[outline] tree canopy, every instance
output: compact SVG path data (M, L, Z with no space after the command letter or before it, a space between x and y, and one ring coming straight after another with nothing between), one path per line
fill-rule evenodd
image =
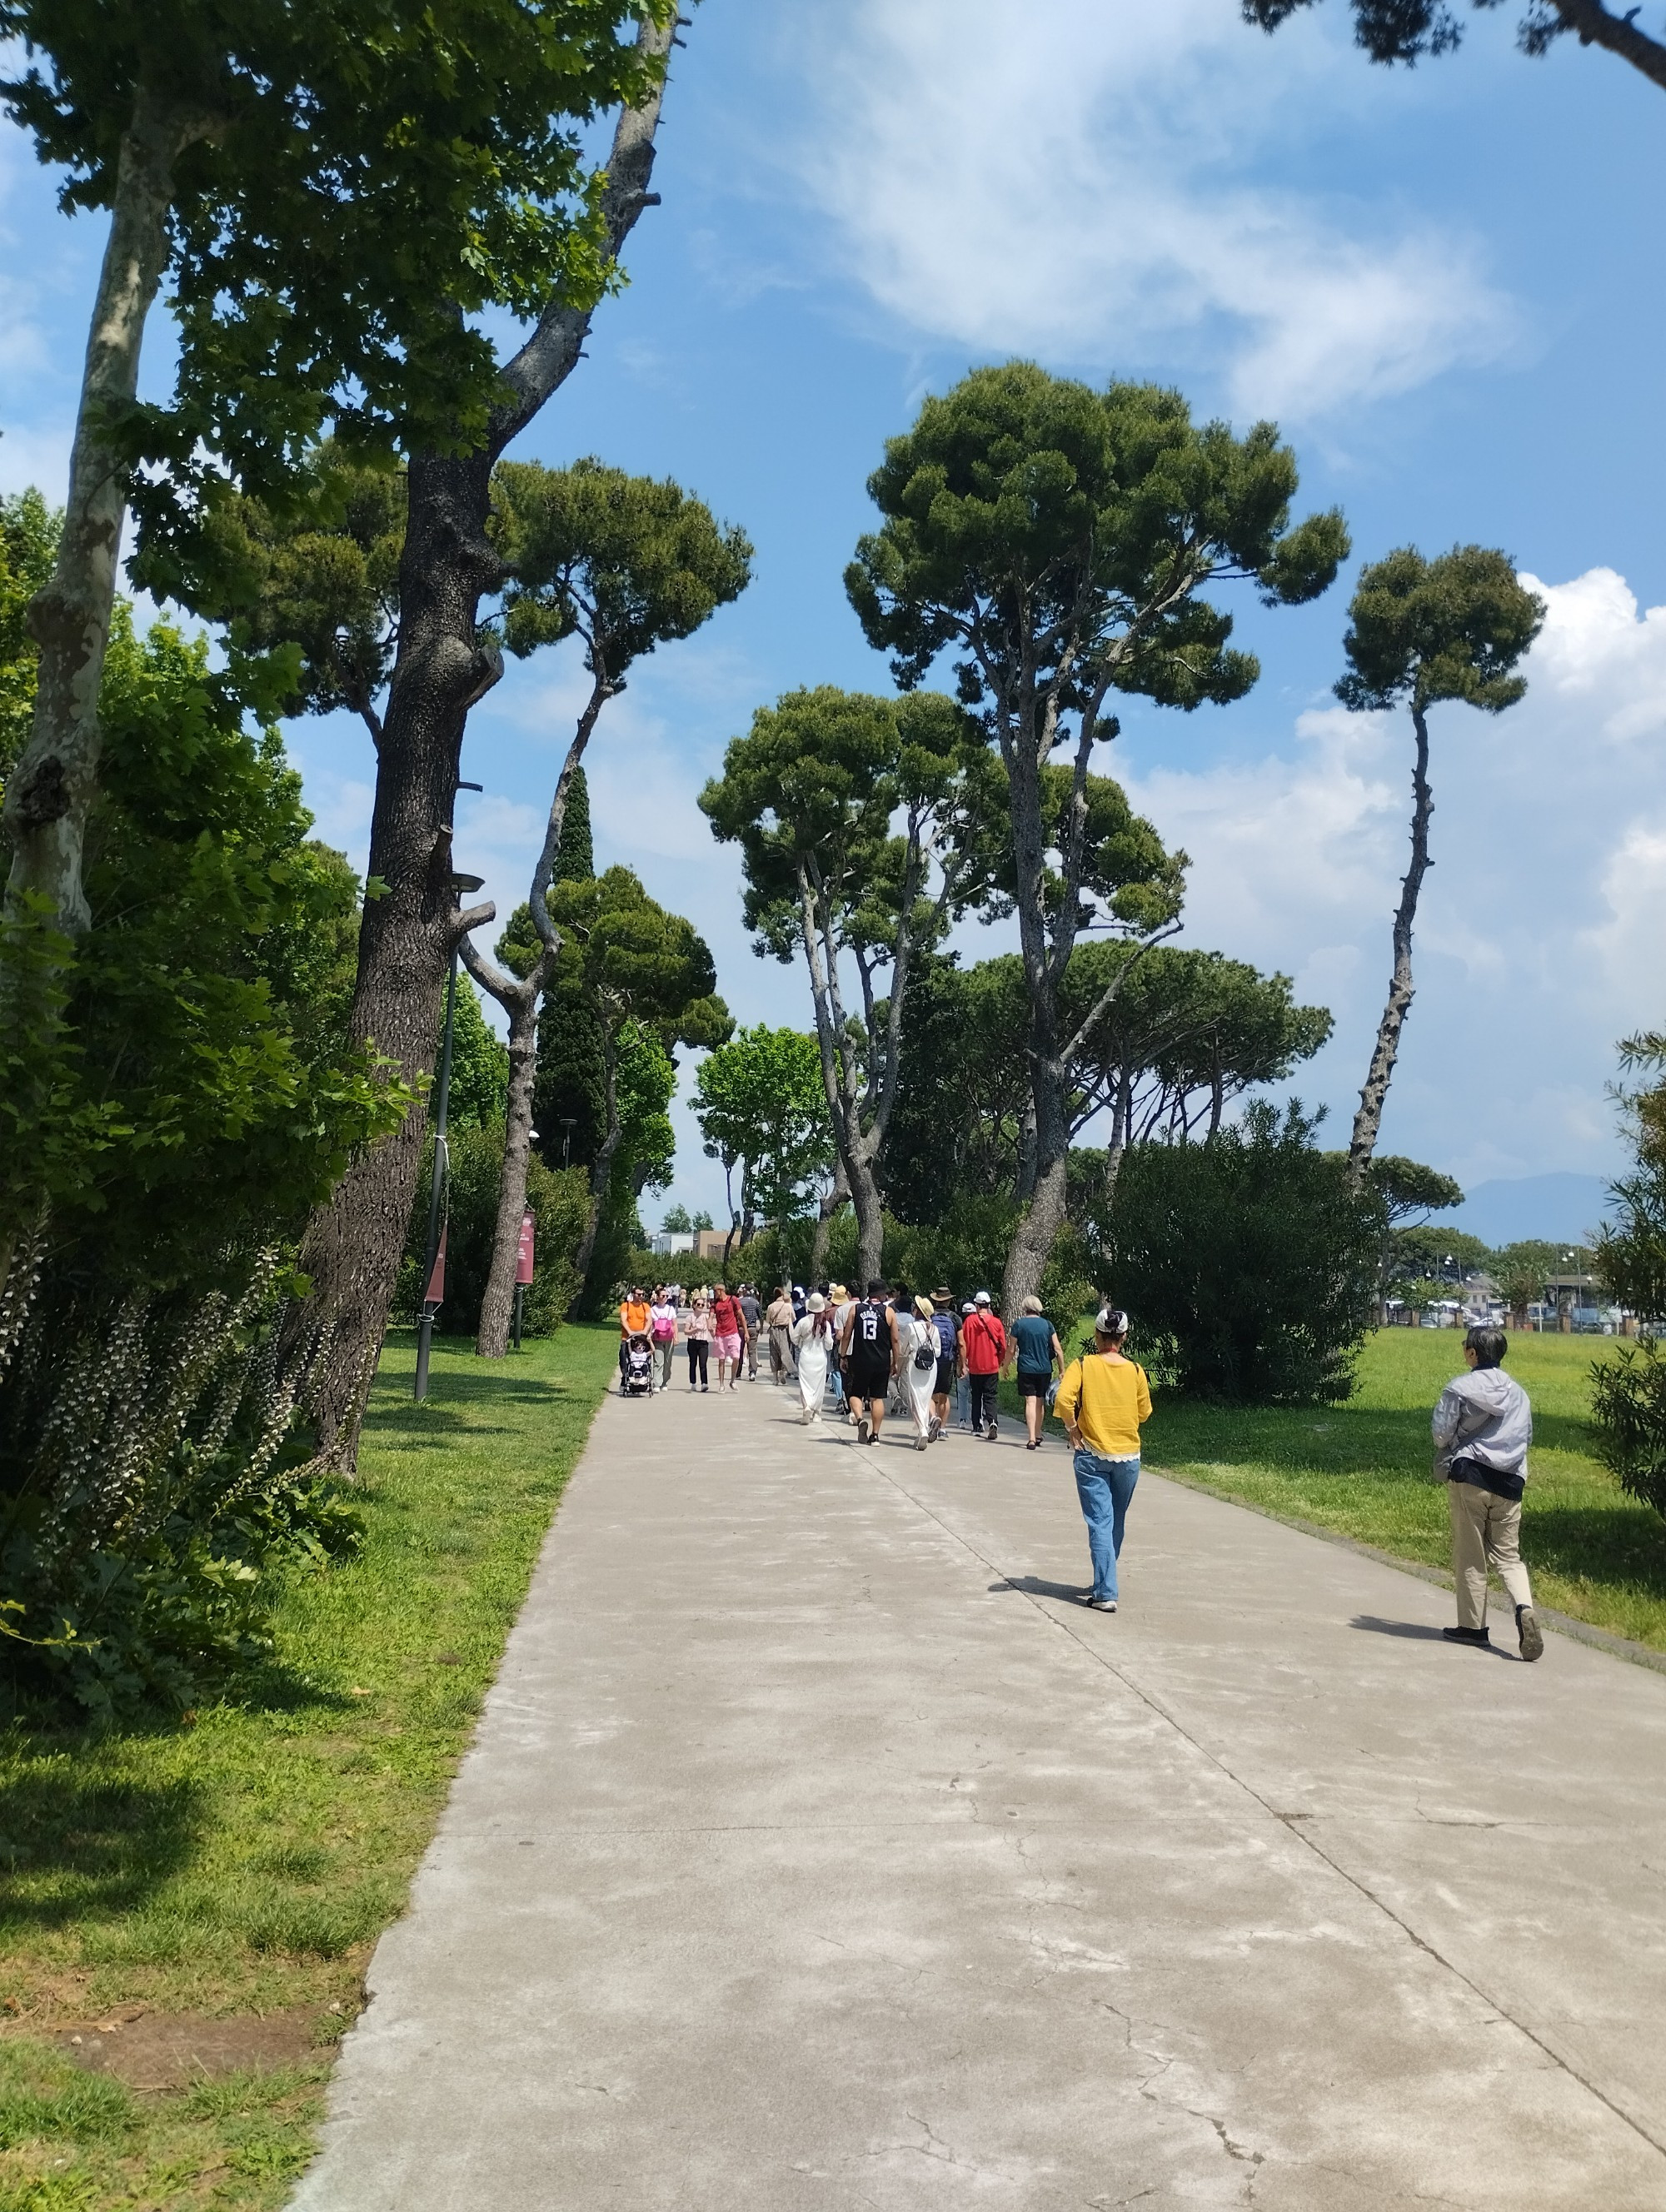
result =
M1639 27L1639 7L1614 13L1600 0L1529 0L1518 25L1517 43L1526 54L1541 57L1562 36L1573 35L1583 45L1596 44L1625 60L1649 79L1666 89L1666 45ZM1414 65L1419 59L1450 52L1462 42L1462 21L1444 0L1351 0L1357 42L1376 64ZM1245 20L1270 32L1316 0L1241 0ZM1501 0L1469 0L1472 8L1492 9Z
M693 1104L708 1152L722 1163L727 1175L739 1164L742 1173L742 1202L737 1219L758 1214L776 1225L803 1210L811 1184L830 1169L833 1148L817 1041L812 1035L761 1024L742 1030L706 1055L696 1075Z
M1386 709L1404 702L1416 711L1455 700L1496 714L1522 699L1527 683L1514 670L1543 626L1545 603L1521 585L1507 554L1471 544L1429 559L1413 547L1400 548L1362 570L1351 603L1344 651L1350 668L1335 686L1336 695L1350 710Z

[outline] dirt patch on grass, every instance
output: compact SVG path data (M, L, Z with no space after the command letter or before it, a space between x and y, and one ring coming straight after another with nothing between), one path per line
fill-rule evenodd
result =
M224 2075L270 2072L313 2059L345 2022L344 2016L300 2007L261 2016L245 2014L220 2018L185 2013L167 2014L126 2006L97 2021L61 2024L47 2039L74 2063L90 2072L108 2074L138 2091L168 2091Z

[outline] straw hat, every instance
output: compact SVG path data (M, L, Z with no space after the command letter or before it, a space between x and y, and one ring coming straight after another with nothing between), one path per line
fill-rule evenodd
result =
M935 1310L932 1299L922 1294L915 1297L914 1304L914 1310L918 1316L928 1320L933 1317Z
M842 1283L835 1283L831 1288L831 1297L834 1304L842 1303L848 1298L849 1294L846 1286Z

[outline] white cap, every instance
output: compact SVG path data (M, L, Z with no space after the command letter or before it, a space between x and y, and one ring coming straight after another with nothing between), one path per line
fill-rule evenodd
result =
M986 1291L980 1291L976 1295L975 1304L983 1306L988 1306L992 1304L992 1300L989 1293Z

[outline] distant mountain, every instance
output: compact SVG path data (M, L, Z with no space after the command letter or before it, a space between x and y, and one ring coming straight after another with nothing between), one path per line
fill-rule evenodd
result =
M1599 1224L1608 1208L1607 1186L1602 1177L1572 1173L1554 1173L1521 1179L1487 1181L1469 1189L1463 1206L1438 1218L1438 1224L1465 1231L1493 1247L1529 1239L1575 1242L1583 1240Z

